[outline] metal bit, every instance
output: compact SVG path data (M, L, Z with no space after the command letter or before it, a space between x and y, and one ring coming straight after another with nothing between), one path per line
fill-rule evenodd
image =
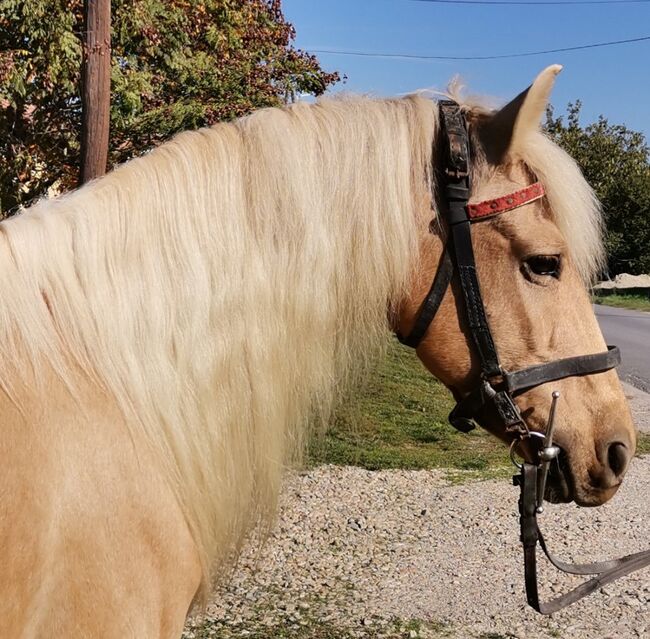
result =
M539 457L541 462L537 480L537 512L541 514L543 511L543 504L545 491L550 465L553 459L557 458L560 451L559 447L553 445L553 436L555 425L556 406L561 393L557 391L553 391L552 396L552 401L544 438L543 447L539 453Z

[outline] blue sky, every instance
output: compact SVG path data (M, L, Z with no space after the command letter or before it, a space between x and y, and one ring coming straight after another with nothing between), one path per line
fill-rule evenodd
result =
M441 4L411 0L284 0L282 4L286 18L293 23L297 31L296 46L309 51L321 49L425 55L492 55L549 49L646 36L650 35L650 3L605 5L498 6ZM566 104L578 98L583 102L583 123L591 122L601 113L615 123L621 123L644 133L650 140L650 41L604 48L493 61L428 61L354 57L321 53L316 54L324 67L348 75L347 83L334 89L392 96L424 88L444 88L451 77L460 73L471 93L488 94L502 101L508 100L526 87L540 70L549 64L559 63L565 66L557 81L552 100L556 110L564 111Z

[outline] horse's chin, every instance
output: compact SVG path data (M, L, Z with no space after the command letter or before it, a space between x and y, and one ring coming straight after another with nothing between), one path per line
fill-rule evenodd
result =
M582 507L597 507L609 501L617 491L621 483L606 489L596 489L590 486L584 487L580 482L576 481L572 472L567 455L562 451L558 458L558 462L553 464L550 469L545 492L545 500L551 503L568 503L573 502Z
M576 490L573 501L578 505L584 507L596 507L604 504L610 500L616 493L620 485L620 483L607 489L602 489Z

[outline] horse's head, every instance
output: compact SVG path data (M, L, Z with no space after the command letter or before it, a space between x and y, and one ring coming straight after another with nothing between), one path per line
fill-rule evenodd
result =
M517 192L539 180L547 195L471 225L471 238L486 315L503 371L514 371L538 364L607 350L592 309L585 281L593 275L601 260L600 216L591 191L574 163L538 130L556 74L562 67L554 66L541 73L530 88L498 112L490 113L469 109L466 113L472 152L470 205ZM629 410L615 370L571 376L515 393L515 402L529 429L543 432L548 418L552 390L561 391L554 438L562 451L559 462L551 472L547 497L560 501L574 500L581 505L599 505L613 496L621 482L637 442ZM461 287L456 273L416 351L429 370L448 386L458 401L467 396L481 384L481 363L469 329ZM403 335L411 330L440 263L443 245L449 238L448 223L434 223L422 241L422 258L412 287L402 305L397 320ZM492 405L484 405L474 418L484 427L507 442L513 437ZM439 192L437 210L448 206Z

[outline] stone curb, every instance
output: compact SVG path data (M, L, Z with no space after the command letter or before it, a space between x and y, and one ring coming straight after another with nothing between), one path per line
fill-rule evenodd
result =
M633 417L638 430L645 433L650 433L650 394L644 392L627 383L622 382L624 393L629 402Z

